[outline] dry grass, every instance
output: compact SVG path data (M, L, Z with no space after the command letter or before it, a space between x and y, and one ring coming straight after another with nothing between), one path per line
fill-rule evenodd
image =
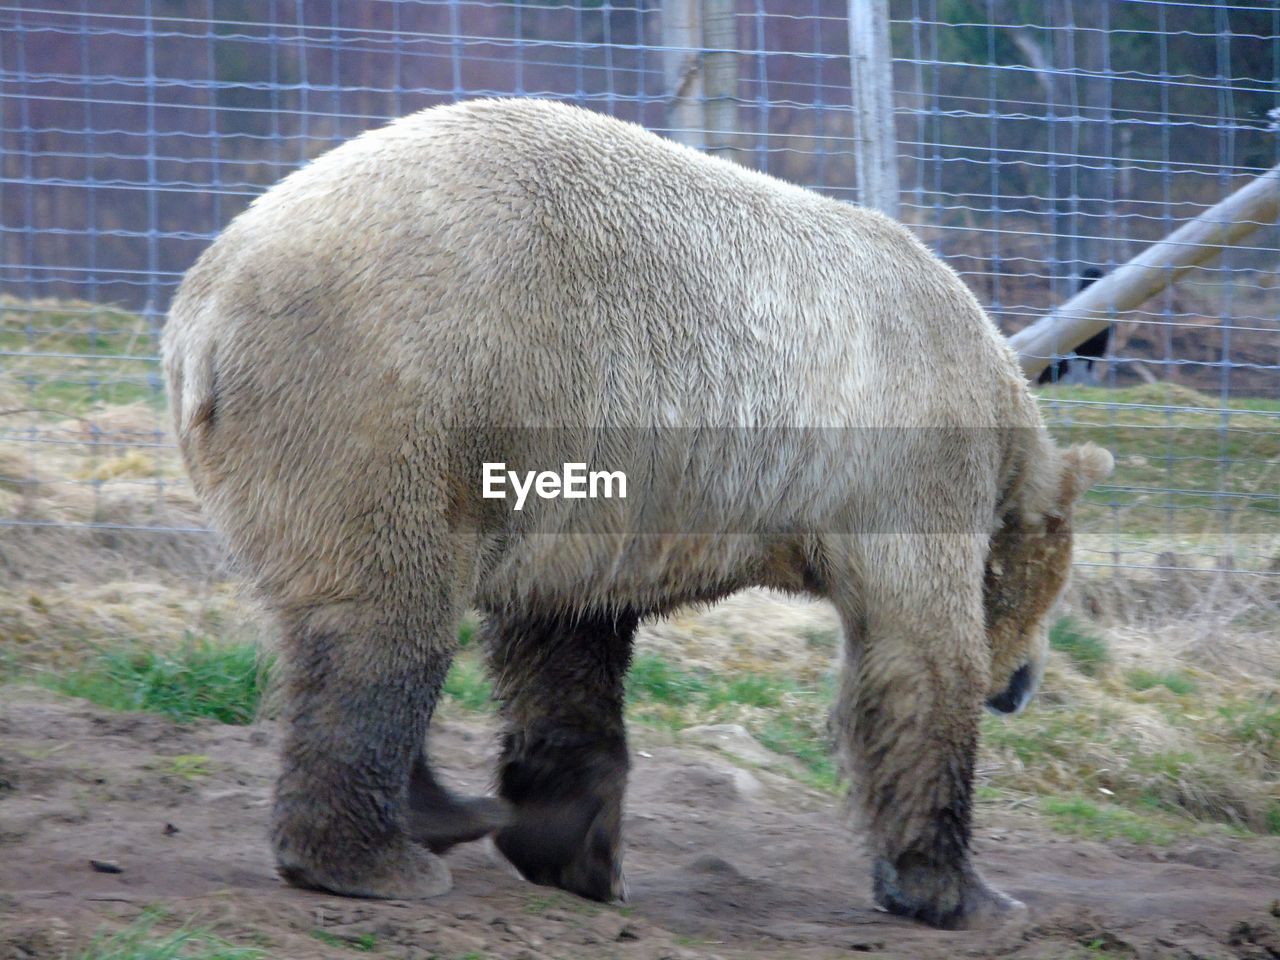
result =
M0 557L0 575L7 584L51 590L50 610L67 613L85 586L123 585L109 589L130 589L139 584L167 583L204 584L216 577L221 554L213 538L203 530L197 506L171 440L158 374L153 334L141 317L80 303L24 304L0 300Z
M0 634L6 638L5 655L11 663L71 666L102 644L135 643L162 648L178 644L186 631L243 636L252 621L222 569L222 552L215 538L206 532L171 439L154 361L131 359L155 352L151 334L141 317L82 304L19 304L0 300L0 475Z
M1174 621L1142 627L1119 625L1097 630L1109 653L1108 663L1091 677L1066 655L1055 651L1041 696L1021 717L987 719L985 726L985 783L1007 799L1064 796L1083 798L1104 806L1117 806L1158 821L1211 822L1263 833L1280 833L1280 759L1274 738L1280 733L1280 674L1273 642L1268 635L1204 621L1193 623ZM1211 637L1230 633L1235 659L1208 661L1199 655Z
M1202 605L1195 617L1162 614L1149 599L1142 620L1092 619L1079 607L1073 608L1077 626L1106 651L1100 663L1066 643L1053 651L1041 695L1020 717L985 717L980 782L985 800L1019 806L1054 800L1045 810L1050 822L1066 830L1101 837L1117 835L1144 842L1169 840L1203 824L1280 834L1280 648L1274 641L1280 618L1273 595L1265 606L1244 600L1217 613ZM710 710L695 696L664 705L647 704L642 712L674 726L732 720L757 730L786 714L808 729L821 728L810 714L825 708L834 664L835 616L828 606L752 591L716 608L644 630L639 650L686 668L684 636L695 663L729 675L748 671L798 693L773 708L722 704ZM1090 596L1090 584L1077 584L1076 598Z

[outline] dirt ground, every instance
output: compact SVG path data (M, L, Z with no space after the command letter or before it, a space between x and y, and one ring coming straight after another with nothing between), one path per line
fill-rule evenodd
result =
M273 875L266 835L275 758L273 726L179 725L157 716L112 713L32 688L6 687L0 710L0 960L73 956L96 932L135 919L145 907L164 907L168 922L195 925L280 958L343 957L358 949L389 957L527 960L534 958L831 958L854 954L893 958L1134 956L1144 958L1280 958L1280 840L1199 837L1161 848L1085 841L1046 832L1026 814L986 806L979 809L977 856L989 879L1030 907L1024 920L989 933L941 933L876 912L869 899L868 862L836 799L740 757L751 745L728 737L731 754L715 748L716 731L672 736L642 728L633 733L634 770L625 825L629 903L600 906L514 878L480 843L449 854L455 885L450 895L427 903L358 901L288 889ZM484 720L447 710L434 727L433 751L454 786L482 792L493 752L493 733ZM114 863L120 872L99 872L92 860Z

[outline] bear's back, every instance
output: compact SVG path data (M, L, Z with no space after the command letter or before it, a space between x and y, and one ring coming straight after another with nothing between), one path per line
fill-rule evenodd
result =
M476 101L427 110L355 139L286 178L239 217L192 270L174 312L175 324L212 323L235 348L294 364L296 343L314 368L317 349L330 349L356 382L392 382L429 399L446 417L455 407L479 422L753 424L921 423L962 410L983 422L998 414L967 383L988 383L1013 369L1004 343L958 278L896 222L663 140L636 126L576 108L538 100ZM959 357L969 374L960 383L949 368Z

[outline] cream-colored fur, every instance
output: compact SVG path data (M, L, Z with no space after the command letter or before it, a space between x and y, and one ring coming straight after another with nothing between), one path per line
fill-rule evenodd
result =
M638 127L549 101L473 101L415 114L342 145L281 182L240 215L189 272L172 307L163 347L179 444L208 516L284 623L297 705L277 809L277 853L286 876L343 892L411 892L424 866L396 835L400 750L375 777L391 812L347 852L358 864L330 874L325 847L306 831L346 844L341 814L354 801L335 784L329 797L304 782L325 766L314 728L325 723L356 740L394 741L388 727L434 702L431 688L447 666L455 618L466 607L536 618L647 615L758 584L828 596L846 620L850 658L844 714L906 738L896 746L849 727L849 754L863 784L897 784L898 798L864 795L878 856L905 877L945 807L946 765L972 747L979 701L1004 689L1013 670L1042 658L1041 620L1067 575L1071 501L1110 468L1103 451L1059 451L1049 438L1007 345L960 279L896 222L659 139ZM626 500L535 500L519 512L481 497L481 462L502 459L513 470L557 468L567 458L628 475ZM924 870L956 881L916 895L901 884L881 896L894 908L949 926L982 914L981 884L968 876L966 832L961 846ZM1032 556L1043 570L1003 594L993 543L1017 564ZM359 691L387 683L405 707L372 710ZM320 825L292 817L295 803ZM420 738L426 717L403 735Z

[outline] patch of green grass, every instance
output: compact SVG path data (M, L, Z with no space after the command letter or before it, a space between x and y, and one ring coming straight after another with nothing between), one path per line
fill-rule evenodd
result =
M1233 398L1223 407L1221 399L1173 384L1146 384L1122 389L1060 385L1038 389L1041 409L1052 433L1062 442L1093 441L1115 452L1117 461L1114 476L1087 494L1077 511L1076 530L1096 529L1102 524L1133 534L1196 534L1222 529L1225 511L1232 512L1255 533L1275 533L1280 527L1280 512L1270 494L1274 488L1273 464L1280 455L1280 434L1275 429L1274 415L1280 408L1275 399ZM1219 491L1233 495L1225 503L1215 496Z
M12 650L0 650L0 684L11 682L18 679L22 676L22 671L19 665L18 658Z
M123 404L142 400L158 410L164 404L164 395L154 335L145 317L93 304L68 301L60 303L24 303L0 297L0 350L9 351L5 366L10 382L28 385L24 400L30 407L57 416L86 414L97 404Z
M1141 669L1129 671L1126 678L1131 689L1140 692L1162 687L1180 696L1188 695L1196 692L1197 686L1193 680L1178 672L1164 673L1158 673Z
M1273 768L1280 769L1280 703L1273 696L1261 699L1219 707L1219 714L1225 722L1227 735L1242 744L1252 748L1262 755Z
M170 772L181 779L186 780L196 780L201 779L209 775L209 757L201 754L181 754L169 758Z
M1280 801L1273 801L1268 807L1266 814L1266 820L1265 825L1268 833L1274 835L1280 835Z
M821 789L833 790L838 779L825 732L805 717L812 715L825 715L825 711L813 709L819 701L828 702L830 690L808 690L789 680L754 674L720 677L675 666L658 655L646 654L636 658L627 681L628 698L633 718L677 730L696 724L732 718L743 722L763 745L777 753L795 758L804 766L809 783Z
M694 947L713 945L718 943L714 940L710 940L705 936L698 936L685 934L681 934L673 938L673 942L679 946Z
M1110 840L1118 837L1142 844L1163 844L1171 842L1177 835L1176 831L1153 817L1145 817L1132 811L1109 804L1098 804L1080 797L1045 797L1040 799L1040 808L1054 828L1073 835L1100 840Z
M770 720L756 732L757 739L770 750L794 758L802 763L809 775L808 779L811 785L827 791L834 791L838 786L839 778L831 747L824 732L815 729L810 725L794 717L779 715Z
M661 657L650 654L644 654L635 658L627 678L627 693L629 699L638 699L678 706L684 706L704 697L709 693L711 686L707 679L699 674L674 666Z
M343 947L358 952L373 952L377 946L377 936L369 932L353 935L337 935L321 929L312 930L312 937L330 946Z
M97 936L84 951L76 955L75 960L259 960L268 956L264 951L256 948L239 946L205 931L185 929L167 933L157 933L154 928L158 918L154 913L149 913L118 933Z
M254 643L220 644L188 636L179 648L171 652L133 648L107 649L67 675L41 677L41 681L53 689L114 710L155 712L182 721L206 718L229 724L247 724L253 720L269 682L273 660L262 656Z
M1187 751L1172 751L1142 752L1135 748L1132 752L1131 762L1134 769L1140 773L1176 779L1182 776L1197 763L1197 756Z
M526 895L521 910L527 914L540 916L552 910L589 916L596 916L604 909L608 909L590 901L556 892L534 892Z
M1053 624L1049 634L1049 641L1052 648L1065 654L1076 666L1082 672L1090 676L1098 676L1109 661L1110 653L1105 641L1088 631L1072 617L1063 617Z
M1072 956L1079 956L1093 960L1118 960L1118 958L1129 958L1133 956L1133 951L1124 944L1110 937L1095 937L1080 940L1079 943L1084 952Z
M458 639L458 646L460 650L468 650L474 641L478 630L478 625L473 619L465 619L459 624L457 633Z
M753 674L748 674L713 685L706 695L706 705L712 708L726 704L738 704L764 708L781 706L784 696L793 686L777 679Z
M1108 739L1107 731L1111 729L1111 717L1105 713L1094 713L1062 707L1058 708L1032 708L1020 716L1012 717L985 715L981 720L983 739L992 746L1008 749L1024 764L1032 768L1054 761L1067 761L1079 755L1088 744Z
M458 651L447 675L443 688L444 695L466 710L485 712L493 709L492 686L483 661L483 653L475 646L479 625L474 619L466 618L458 625Z
M675 666L658 655L644 654L635 659L627 679L627 693L630 700L684 707L693 705L707 710L728 705L739 705L762 708L780 707L787 693L803 692L792 682L784 679L756 674L746 674L724 678Z
M156 408L162 407L164 396L157 379L153 384L147 381L108 379L100 381L89 379L83 382L69 381L53 381L42 378L63 375L55 371L28 378L31 385L26 398L31 408L59 416L66 415L74 416L86 414L97 405L122 405L142 401Z
M466 654L456 656L445 681L444 694L468 710L482 711L491 709L493 705L492 696L492 687L484 668L477 658Z

